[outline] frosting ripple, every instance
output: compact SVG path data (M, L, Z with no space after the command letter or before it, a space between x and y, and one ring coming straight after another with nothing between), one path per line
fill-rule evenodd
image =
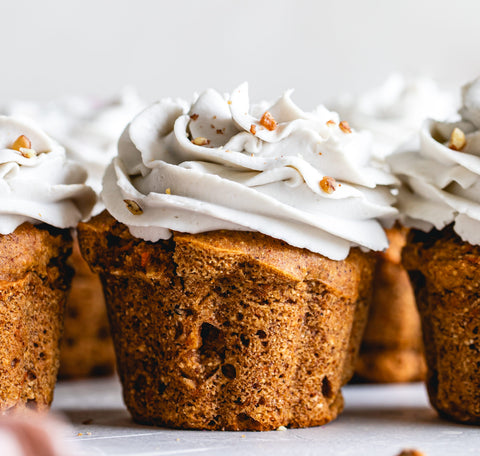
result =
M33 124L18 120L12 117L0 116L0 234L9 234L26 221L33 223L43 222L59 228L75 227L80 220L88 216L96 200L94 191L84 183L88 174L82 167L66 159L65 149L37 128Z
M350 247L357 246L375 250L385 249L388 243L379 220L394 216L397 211L391 207L393 198L388 187L394 180L393 176L370 165L370 136L350 130L348 124L339 122L338 115L321 106L312 112L303 112L292 102L289 91L272 105L263 102L250 107L247 83L237 88L228 98L211 89L201 94L191 105L181 100L165 99L151 106L132 120L119 140L119 152L105 172L102 196L107 209L116 219L127 225L134 236L153 242L170 237L170 230L195 233L220 229L258 231L296 246L320 253L332 259L344 259L348 254Z
M462 93L463 105L459 112L463 119L457 122L442 122L431 120L425 121L420 132L420 148L394 154L387 158L393 172L401 179L402 183L398 199L398 206L404 224L427 232L434 227L439 230L452 222L455 231L463 240L476 245L480 245L480 78L464 86Z

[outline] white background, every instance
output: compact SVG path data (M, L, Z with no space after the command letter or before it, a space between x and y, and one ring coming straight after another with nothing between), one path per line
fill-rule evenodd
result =
M304 108L310 108L344 90L357 92L379 84L392 72L399 71L408 75L430 75L447 87L457 87L480 74L480 2L472 0L422 0L382 1L367 0L287 1L172 0L167 2L150 0L10 1L0 0L0 103L14 99L46 100L68 94L87 94L103 97L112 95L126 84L132 84L149 101L166 96L189 96L210 86L228 92L244 80L249 80L253 99L274 98L287 88L296 88L295 100Z

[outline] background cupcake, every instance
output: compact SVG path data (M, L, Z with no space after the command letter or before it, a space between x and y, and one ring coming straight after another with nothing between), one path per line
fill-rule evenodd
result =
M117 141L125 126L142 108L143 104L133 89L127 88L117 97L106 100L96 100L86 97L72 96L53 102L42 104L18 101L10 104L7 108L7 112L35 119L48 133L65 147L69 158L84 166L88 173L87 182L99 196L101 188L101 180L106 167L116 153ZM110 335L103 295L99 278L90 269L81 256L75 236L72 255L70 260L75 272L67 302L65 317L65 327L61 353L61 361L59 375L63 377L80 377L110 374L114 371L115 361L113 346ZM99 198L91 214L96 215L105 207Z
M387 239L378 219L395 214L387 185L393 182L391 175L370 166L368 136L353 132L337 115L321 107L310 113L301 111L290 99L290 91L273 104L249 105L246 83L228 97L208 89L192 104L167 98L145 110L129 124L119 142L119 154L106 171L102 196L108 211L79 226L79 241L85 258L102 277L112 329L125 402L136 421L184 428L268 430L285 424L297 427L323 424L336 417L344 405L339 388L350 378L365 319L375 258L357 247L378 250L387 247Z
M414 294L408 275L401 263L401 251L405 243L408 229L398 224L387 231L391 247L385 252L379 253L379 260L376 267L374 292L368 320L356 369L357 377L362 380L381 382L399 382L423 380L426 372L419 315L416 308ZM373 139L373 152L375 159L385 167L385 158L407 141L418 144L418 132L424 119L428 117L443 118L455 115L457 105L456 98L453 93L439 88L433 80L426 78L407 79L398 74L394 74L387 79L383 85L357 96L345 94L337 99L332 106L355 128L371 132Z
M71 252L71 239L68 228L72 227L89 214L95 202L95 195L91 188L85 185L86 173L80 166L66 160L64 149L31 124L0 115L0 275L1 279L0 294L1 310L0 343L0 410L26 406L39 409L47 408L52 401L59 361L59 343L63 325L64 304L71 277L66 261Z
M480 79L463 87L463 105L459 112L462 118L459 122L452 123L429 120L424 123L420 135L420 149L392 155L388 160L392 169L404 182L399 195L398 205L405 224L414 228L404 251L403 262L412 279L422 320L428 367L427 386L431 403L441 415L462 422L480 423L480 395L478 387L480 376L480 353L479 348L480 306L478 298L480 278L478 266L480 259L480 200L479 196L480 180Z

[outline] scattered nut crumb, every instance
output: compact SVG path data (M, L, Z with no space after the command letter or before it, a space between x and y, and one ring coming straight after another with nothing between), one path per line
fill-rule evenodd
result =
M94 419L90 418L85 420L81 423L84 425L89 425L93 423L93 420Z
M79 432L81 433L77 433L77 436L83 436L83 433Z
M326 125L330 127L334 126L336 125L335 121L331 120L330 120L326 122Z
M87 432L86 435L92 435L92 433L91 432Z
M280 426L275 430L280 431L287 431L287 428L286 427L282 425L283 426Z
M352 131L347 121L341 121L339 124L340 129L345 133L352 133Z
M228 100L227 104L228 103L230 106L232 104L231 100Z
M29 148L25 148L21 147L19 151L23 157L27 158L31 158L37 155L35 150Z
M250 134L251 132L254 136L256 133L256 125L252 124L250 128Z
M466 138L464 132L460 129L456 127L457 128L454 128L451 134L450 138L448 142L448 147L453 150L458 151L460 151L465 147L466 143Z
M165 190L165 194L171 195L171 190L172 189L168 188Z
M213 129L215 129L215 125L213 124L212 124L209 126Z
M151 254L148 252L142 252L141 257L141 264L142 268L145 268L148 264L150 261Z
M216 133L219 134L224 134L225 128L221 128L223 129L216 129Z
M209 140L203 137L198 137L192 140L193 145L194 144L200 146L204 146L209 144L210 142Z
M332 177L324 176L320 182L319 183L320 188L325 192L329 194L333 193L335 190L335 186L336 180Z
M425 456L424 453L416 449L404 449L397 455L400 456Z
M143 212L143 210L136 201L130 200L124 200L125 203L128 210L134 215L141 215Z
M10 147L13 150L20 151L21 148L30 149L31 149L31 141L24 135L20 135L14 142Z
M176 438L177 443L179 440L180 442L180 438Z
M247 435L243 434L242 433L241 438L245 438L246 436Z
M194 113L190 115L191 120L196 121L198 119L199 115L195 113Z
M260 120L260 124L266 128L267 130L272 131L276 129L277 125L276 121L275 120L269 111L266 111L263 115Z

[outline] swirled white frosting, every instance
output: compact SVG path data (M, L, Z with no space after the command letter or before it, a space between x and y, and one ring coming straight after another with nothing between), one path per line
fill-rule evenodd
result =
M49 135L66 148L68 158L80 163L88 172L87 184L100 194L102 186L102 178L106 168L116 154L118 139L128 122L146 106L132 88L125 88L118 96L111 99L98 101L88 97L74 96L43 104L39 103L15 101L6 107L5 111L8 115L27 117L32 119ZM104 209L104 205L99 199L91 214L96 215Z
M26 221L33 223L43 222L59 228L75 227L80 220L88 216L96 200L94 191L84 183L87 175L85 170L79 165L67 160L64 148L50 138L31 123L26 123L12 117L0 116L0 234L9 234ZM11 148L17 138L23 135L31 141L31 151L27 150L23 152Z
M392 170L401 180L403 184L399 192L398 205L403 222L407 225L427 231L434 227L440 230L448 224L454 223L454 230L463 240L473 244L480 244L480 78L462 88L463 105L459 112L462 117L461 121L452 123L429 120L425 121L420 132L420 148L394 154L387 158ZM453 150L447 146L454 127L460 128L466 135L466 145L459 151Z
M387 240L378 219L393 216L397 212L391 207L392 197L387 186L395 181L391 175L369 165L370 147L368 135L344 132L339 126L339 117L322 106L310 113L301 111L292 101L288 92L272 105L264 103L250 107L247 84L243 84L228 97L208 89L191 105L180 100L165 99L146 109L127 126L119 142L119 154L107 169L104 179L103 199L108 210L117 220L127 225L133 235L149 241L168 238L171 230L194 233L220 229L257 231L334 259L345 259L351 246L361 246L375 251L387 248ZM278 124L272 132L261 125L260 119L267 108ZM318 184L326 176L337 179L332 193L325 192ZM130 211L125 202L134 201L142 210ZM195 138L204 138L205 145L195 145Z
M434 81L426 77L422 77L409 80L398 74L393 74L380 86L357 96L345 93L330 105L336 111L356 129L371 131L373 138L373 156L381 160L390 154L411 137L418 138L418 133L424 119L428 118L445 119L455 116L458 102L454 94L447 90L441 90Z

